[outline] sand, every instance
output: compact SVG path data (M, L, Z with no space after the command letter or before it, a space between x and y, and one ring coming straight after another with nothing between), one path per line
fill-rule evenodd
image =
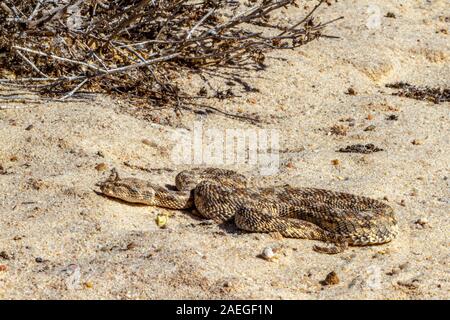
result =
M238 86L232 89L240 96L229 100L210 100L210 105L223 111L245 115L258 115L265 121L256 125L216 113L196 114L185 110L177 117L172 110L143 110L133 103L99 95L91 102L0 104L4 107L16 106L21 109L0 110L0 272L0 299L403 299L447 299L449 295L450 158L450 103L437 104L394 96L386 84L403 80L416 85L450 87L449 9L448 1L382 1L375 2L365 1L340 1L320 11L322 20L343 16L327 33L342 37L315 41L295 51L272 52L268 57L269 69L263 73L247 74L249 83L261 91L246 93ZM324 255L313 251L314 240L278 239L270 235L241 232L231 225L221 226L205 223L190 212L132 205L102 197L94 192L95 184L108 176L110 168L115 168L124 176L134 176L160 183L172 183L176 172L197 165L173 161L173 145L192 134L195 124L223 133L228 129L274 130L279 136L279 165L274 175L261 176L260 166L240 163L226 166L247 174L259 185L285 184L333 189L383 199L395 209L401 233L393 242L381 246L353 247L339 255ZM339 148L358 143L372 143L385 151L369 154L337 153ZM268 246L275 248L278 260L270 262L257 257ZM169 214L167 228L159 228L154 221L158 214ZM333 270L340 283L325 286L321 282ZM214 80L210 83L217 89L227 88L220 80ZM287 13L291 17L301 16L305 11L301 9ZM200 86L196 79L185 83L186 88ZM0 94L10 93L6 87L1 87ZM397 120L386 120L391 115L399 116ZM384 17L390 11L396 18ZM371 124L375 130L364 131ZM350 87L356 94L347 94Z

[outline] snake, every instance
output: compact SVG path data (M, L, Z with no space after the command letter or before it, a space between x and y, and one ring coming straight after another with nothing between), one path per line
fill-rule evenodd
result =
M175 179L175 189L136 178L121 178L115 168L106 180L98 184L103 195L128 202L179 210L193 209L202 217L219 223L232 222L240 229L248 232L273 233L283 237L314 240L325 242L328 246L315 245L313 249L318 252L330 254L342 253L349 246L363 246L383 244L394 240L398 233L398 225L393 208L382 201L364 196L324 189L292 186L288 184L275 186L255 187L249 186L248 179L236 171L218 168L195 168L179 172Z

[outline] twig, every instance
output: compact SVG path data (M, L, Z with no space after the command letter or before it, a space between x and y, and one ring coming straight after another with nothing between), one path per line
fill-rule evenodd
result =
M4 2L1 2L0 4L0 8L7 14L10 16L14 15L14 13L12 9L7 6Z
M72 90L67 94L60 99L61 100L65 100L70 97L78 91L89 79L87 78L85 79Z
M26 99L23 99L15 102L22 103L27 103L26 105L14 106L1 106L0 104L0 110L17 110L31 108L36 107L36 105L31 105L30 102L27 102Z
M23 51L36 54L42 56L48 57L53 59L71 63L81 65L96 71L102 72L106 72L106 70L105 70L93 65L79 61L74 60L57 56L53 54L49 54L39 51L21 47L19 46L12 46L12 48Z
M32 78L34 77L28 78L8 79L0 78L0 83L7 83L28 82L41 82L62 81L72 81L76 80L83 79L86 77L84 76L64 76L60 77L56 77L38 78Z
M19 51L16 51L19 56L23 59L38 73L45 78L49 78L48 75L47 75L38 69L33 62L32 62L24 55Z
M300 25L306 22L314 13L325 1L326 0L320 0L320 1L305 17L301 20L292 26L288 29L280 33L278 36L281 36L285 34L291 30L296 28Z
M83 2L83 0L79 0L75 3L72 3L72 0L70 0L68 4L58 7L54 9L49 12L44 16L38 20L36 21L29 21L27 25L28 29L34 29L39 26L52 20L62 15L68 8L72 6L76 6Z
M207 13L207 14L203 16L197 24L189 31L187 36L186 39L189 40L192 36L192 35L197 28L210 16L214 13L216 9L214 8Z
M161 62L171 60L181 55L181 53L176 53L172 54L153 59L149 60L145 60L144 62L134 64L121 67L113 69L110 69L106 71L102 70L102 72L108 74L112 74L139 68L145 66L159 62Z
M36 5L33 11L30 15L27 20L30 21L32 20L37 13L41 5L42 1L43 0L38 0Z

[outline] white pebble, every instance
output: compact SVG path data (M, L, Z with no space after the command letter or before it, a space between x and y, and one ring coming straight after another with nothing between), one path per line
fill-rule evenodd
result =
M262 257L267 260L271 260L275 258L275 255L272 248L271 247L268 247L264 248L264 249L262 253Z

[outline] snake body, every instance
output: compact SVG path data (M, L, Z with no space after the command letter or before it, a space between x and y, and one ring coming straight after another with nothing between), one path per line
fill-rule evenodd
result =
M120 178L115 171L105 182L100 183L100 188L103 194L129 202L138 203L174 209L186 209L195 208L199 214L205 218L214 220L219 223L233 220L238 228L252 232L278 233L285 237L309 239L322 241L335 244L331 248L313 247L317 251L327 253L340 253L349 245L357 246L374 245L389 242L395 238L398 232L397 222L392 208L381 201L362 196L322 189L293 187L288 185L258 188L248 187L246 178L234 171L214 168L184 170L175 177L176 191L135 178Z

